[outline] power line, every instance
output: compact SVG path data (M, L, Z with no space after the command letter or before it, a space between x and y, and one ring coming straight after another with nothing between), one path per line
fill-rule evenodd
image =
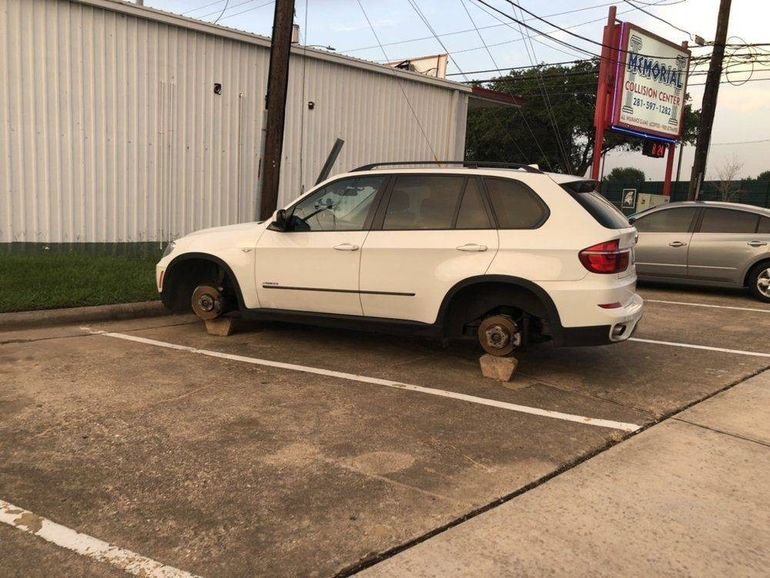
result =
M609 6L616 2L609 2L571 10L546 15L546 17L553 17ZM432 36L426 36L388 43L384 43L383 46L392 46L425 40L429 40L433 38ZM368 46L349 49L342 49L340 52L348 53L379 48L374 44L373 46ZM443 37L468 33L475 30L472 28L439 34L439 36ZM498 28L502 26L510 26L506 23L502 23L478 27L479 30ZM597 20L592 20L572 27L580 26L602 20L606 20L606 18L602 18ZM484 47L480 47L476 49L481 49Z
M558 126L545 83L542 78L542 74L538 68L537 79L546 109L546 115L553 131L556 141L557 152L561 156L563 169L565 173L571 173L571 164L559 131ZM527 39L524 43L530 61L533 65L537 59L534 46L527 30ZM519 23L519 33L524 38L524 33L521 25Z
M226 0L225 4L221 12L217 18L213 21L213 24L216 24L224 14L228 8L230 0Z
M449 56L450 52L449 51L439 37L427 18L425 16L420 9L415 0L408 0L409 3L418 16L423 22L431 33L435 39L440 45L446 54ZM453 58L452 61L457 68L466 80L467 81L467 77L460 67L457 63Z
M269 1L254 7L248 8L242 11L224 16L221 20L229 19L264 7L274 4L276 0L269 0Z
M573 32L566 28L557 25L549 21L522 7L511 0L503 0L507 3L532 16L536 19L552 27L569 35L594 45L614 50L620 53L637 54L635 55L662 60L674 60L679 57L670 57L658 56L634 52L616 47L603 44L603 43ZM559 43L598 58L599 55L582 48L553 37L498 9L490 5L484 0L475 0L478 2L506 17L533 31L546 36L550 39Z
M479 4L477 7L478 8L508 28L516 32L510 22L502 20L500 17L483 6ZM559 48L557 48L546 43L536 37L529 36L530 46L533 39L534 40L551 50L555 50L568 56L577 57L581 56L573 53L567 52ZM515 40L525 42L526 46L525 38L520 26L518 28L519 38Z
M215 0L212 2L210 2L183 12L181 12L181 15L186 15L196 11L218 4L222 4L220 3L226 0Z
M533 140L549 168L552 168L551 164L548 158L530 126L520 107L516 107L516 110L524 123ZM481 42L486 48L486 43L482 35L465 3L465 0L459 0L465 11ZM513 139L513 142L520 154L522 160L526 161L525 155L519 146L517 141ZM495 67L499 67L494 57L488 47L486 49L491 61ZM495 115L495 118L498 123L498 126L502 126L502 122L499 115Z
M485 49L493 64L496 68L500 68L499 67L487 44L473 18L465 3L465 0L459 0L459 1L470 21L478 37Z
M647 10L636 5L629 0L623 0L624 2L643 13L659 21L664 23L673 28L688 35L691 40L693 40L693 34L686 30L681 28L666 20L652 13Z
M397 78L399 87L406 102L417 125L433 156L435 161L439 160L433 147L421 123L419 118L410 101L403 86L403 81L400 77L396 69L392 69L395 77ZM362 4L361 0L356 0L357 3L385 58L388 59L388 56L380 40L378 35L367 14Z

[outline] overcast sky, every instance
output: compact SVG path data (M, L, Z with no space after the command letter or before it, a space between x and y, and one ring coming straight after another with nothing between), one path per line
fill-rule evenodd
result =
M450 72L484 70L494 66L466 12L466 7L499 67L531 65L518 29L503 25L473 0L404 0L360 0L391 60L445 52L410 4L419 7L437 34L464 31L440 38L451 55ZM756 66L751 81L739 86L721 84L709 160L710 173L734 155L743 165L740 177L756 176L759 172L770 169L770 81L753 81L759 78L770 78L770 64ZM302 27L302 41L307 44L333 46L338 52L381 62L384 58L356 0L296 0L296 22ZM274 3L263 0L144 0L148 6L210 21L220 17L221 25L270 36ZM610 2L599 0L517 0L520 5L557 24L589 38L601 41L602 29ZM636 5L709 42L714 37L719 0L631 0ZM770 0L733 0L729 28L730 42L770 43ZM643 13L622 0L616 3L620 20L632 22L675 42L690 40L687 34ZM662 179L665 160L645 158L639 153L610 153L607 159L606 171L616 166L634 166L644 170L648 178ZM585 54L541 39L534 44L537 62L557 62L583 58ZM531 25L560 39L594 52L599 47L552 29L542 22L530 21ZM686 147L682 165L682 180L689 179L693 147ZM729 80L737 83L749 77L745 67L736 67ZM689 91L698 109L702 98L702 86L690 86ZM503 0L484 0L511 14L511 6ZM709 48L694 48L694 55L706 54ZM761 143L718 145L756 140L765 140ZM704 82L705 76L691 78L691 84ZM488 78L488 74L469 74L469 78ZM770 48L768 44L766 58L770 63Z

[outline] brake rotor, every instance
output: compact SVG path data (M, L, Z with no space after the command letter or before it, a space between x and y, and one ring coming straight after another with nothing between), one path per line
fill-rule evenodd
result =
M215 287L202 285L195 288L191 300L192 308L197 317L203 320L210 320L219 317L223 311L223 300L221 292Z
M483 320L478 329L478 339L483 349L488 353L494 356L505 356L510 354L522 344L522 336L518 326L508 315L493 315Z

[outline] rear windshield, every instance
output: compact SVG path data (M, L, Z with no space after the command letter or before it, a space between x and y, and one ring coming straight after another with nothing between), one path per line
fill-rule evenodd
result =
M622 229L630 227L628 220L620 210L596 191L597 182L585 180L565 183L561 185L599 224L610 229Z

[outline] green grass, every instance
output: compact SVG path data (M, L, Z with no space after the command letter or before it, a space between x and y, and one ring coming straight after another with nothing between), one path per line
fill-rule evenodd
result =
M131 255L101 255L82 251L64 252L52 251L27 254L0 253L0 312L34 310L145 301L159 299L155 284L154 267L160 255L150 253Z

